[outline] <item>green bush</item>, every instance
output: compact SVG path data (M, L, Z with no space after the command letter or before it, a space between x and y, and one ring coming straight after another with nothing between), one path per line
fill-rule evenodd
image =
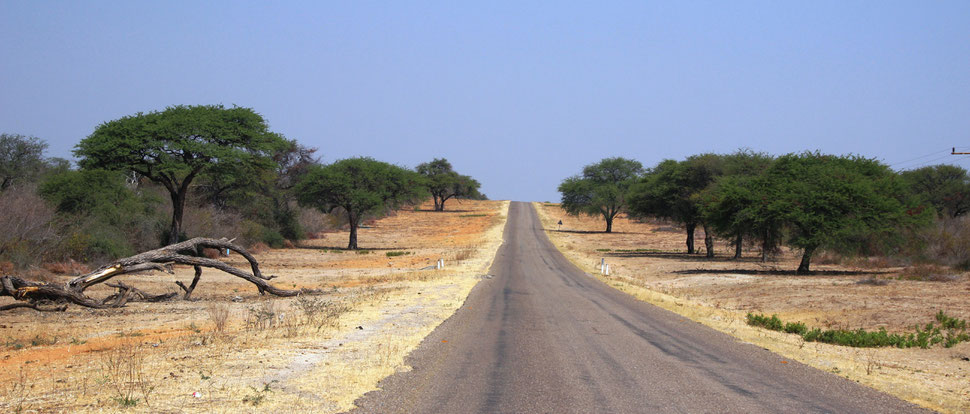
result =
M411 252L403 251L390 251L385 253L387 257L395 257L400 256L407 255L411 254Z
M787 333L795 333L801 335L805 334L808 330L805 324L798 322L789 322L785 324L783 331Z
M756 315L749 313L747 315L747 323L750 325L763 327L770 330L781 331L783 328L783 324L781 320L775 314L770 317L766 317L765 315Z
M242 231L242 237L244 240L244 245L253 245L261 242L273 248L282 248L286 240L279 231L254 221L250 220L245 220L241 223Z
M757 326L772 330L798 334L807 342L818 342L855 347L893 347L904 348L919 347L925 349L940 344L947 348L951 347L961 342L970 342L970 333L966 332L966 320L950 317L941 310L936 315L937 327L931 322L922 327L914 326L914 332L906 334L889 333L883 327L876 331L838 329L834 330L809 329L803 323L797 322L783 323L775 314L770 317L763 315L746 314L747 323L752 326Z

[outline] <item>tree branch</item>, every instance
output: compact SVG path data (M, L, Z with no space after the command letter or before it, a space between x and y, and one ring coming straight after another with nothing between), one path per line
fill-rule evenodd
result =
M268 293L278 296L288 297L303 294L315 294L321 292L309 289L289 290L276 287L267 282L275 276L263 276L255 258L244 249L225 239L195 238L190 240L124 258L62 284L32 282L13 276L0 277L0 296L9 296L32 305L36 305L40 302L72 303L91 308L108 308L121 307L131 300L154 302L171 299L178 293L170 293L159 295L149 295L135 288L120 282L107 285L117 288L118 292L100 300L85 296L84 291L91 286L102 283L121 275L152 270L173 273L172 264L190 265L195 267L196 275L190 288L180 285L186 292L185 299L188 299L198 280L204 267L217 269L250 282L256 286L260 294ZM217 260L183 254L183 252L199 252L206 247L234 251L243 256L250 264L251 272L247 272ZM29 307L40 310L38 306L14 306L10 308Z

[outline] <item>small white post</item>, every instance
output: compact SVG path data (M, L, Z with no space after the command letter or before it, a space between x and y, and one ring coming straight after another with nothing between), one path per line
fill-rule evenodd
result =
M603 274L605 267L605 258L601 258L600 268L601 274Z
M444 265L443 261L444 260L439 258L437 262L436 263L436 269L440 270L441 269L442 269Z
M610 269L609 264L606 264L605 267L605 275L607 275L607 277L610 273Z

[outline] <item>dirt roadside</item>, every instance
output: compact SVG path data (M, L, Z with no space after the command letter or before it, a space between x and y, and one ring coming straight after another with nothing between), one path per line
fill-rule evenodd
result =
M777 314L785 321L801 321L812 327L885 328L892 332L909 331L913 325L929 323L938 310L963 319L970 318L970 304L966 299L970 281L965 275L952 282L922 282L893 279L894 273L901 269L887 268L875 269L828 265L815 266L826 273L806 277L783 274L797 267L797 256L789 253L768 264L759 264L754 251L745 253L745 259L736 261L721 257L709 260L700 255L684 255L684 234L679 229L659 223L640 223L618 217L612 234L603 233L602 218L566 216L557 204L534 203L551 240L573 263L596 276L601 258L611 265L611 276L599 276L609 284L640 299L688 317L695 321L814 367L837 374L928 408L944 412L970 412L970 344L966 343L947 349L939 347L929 349L853 348L804 341L800 336L754 328L744 323L747 312ZM880 287L857 282L873 276L887 280L888 284ZM733 253L724 244L718 243L719 254ZM558 220L563 220L562 231L558 230Z
M200 301L152 304L134 303L122 309L92 310L73 307L64 313L44 314L28 310L6 311L0 324L0 412L85 412L124 411L145 412L238 412L242 411L337 412L349 409L356 398L375 387L381 378L405 368L404 357L431 331L458 308L487 269L501 241L509 202L495 201L463 201L450 206L453 211L431 212L427 205L378 220L360 231L361 252L345 251L347 232L329 233L291 249L270 250L256 255L265 273L279 276L273 281L283 287L323 288L327 295L301 298L258 297L254 287L229 275L207 270L193 296ZM174 275L134 275L124 281L154 294L174 290L174 280L191 279L191 268L179 268ZM444 270L421 270L441 258L445 263ZM225 259L236 266L244 263L236 256Z

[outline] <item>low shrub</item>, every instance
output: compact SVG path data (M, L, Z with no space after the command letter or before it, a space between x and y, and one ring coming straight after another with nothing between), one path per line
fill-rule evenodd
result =
M747 323L750 325L763 327L770 330L774 330L779 331L783 329L783 324L781 320L775 314L770 317L766 317L765 315L756 315L749 313L747 316Z
M411 253L413 252L401 251L389 251L384 254L388 257L394 257L413 254Z
M925 349L940 344L947 348L954 346L962 342L970 342L970 333L966 331L967 325L966 320L948 316L941 310L934 316L939 326L931 322L922 327L914 326L914 332L906 334L889 333L883 327L876 331L836 329L832 330L823 330L819 328L809 329L805 324L798 322L792 322L784 323L775 315L768 317L762 314L757 315L749 313L746 318L748 325L761 327L772 330L801 335L806 342L818 342L855 347L891 347L904 348L919 347Z

